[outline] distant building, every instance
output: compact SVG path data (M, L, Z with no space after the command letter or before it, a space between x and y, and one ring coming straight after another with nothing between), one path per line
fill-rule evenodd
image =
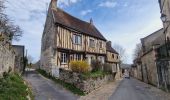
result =
M112 69L115 74L116 72L116 77L117 79L121 77L120 62L120 58L118 52L113 48L112 47L111 41L108 41L106 44L106 55L107 53L106 58L106 62L112 65Z
M24 55L25 47L20 45L12 45L13 49L15 53L15 60L14 71L20 73L22 73L24 69Z

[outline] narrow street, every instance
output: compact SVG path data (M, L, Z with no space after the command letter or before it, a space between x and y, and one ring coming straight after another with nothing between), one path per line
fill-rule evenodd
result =
M170 100L170 94L163 92L163 91L151 86L139 81L135 79L131 78L132 79L126 79L122 80L122 81L119 85L115 91L109 99L110 100Z
M62 87L60 85L56 84L50 80L43 77L36 72L34 71L28 71L24 77L26 81L27 80L32 87L33 88L33 92L35 96L35 100L74 100L78 99L78 96L76 96Z

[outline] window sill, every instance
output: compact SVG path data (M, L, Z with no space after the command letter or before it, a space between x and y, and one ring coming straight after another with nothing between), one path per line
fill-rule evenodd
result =
M61 63L61 65L67 65L67 63Z

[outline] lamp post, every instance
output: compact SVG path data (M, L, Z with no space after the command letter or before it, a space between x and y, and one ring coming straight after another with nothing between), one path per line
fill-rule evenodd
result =
M166 53L166 56L169 57L169 55L167 45L167 39L166 38L167 30L170 25L170 21L167 20L167 15L163 14L162 13L161 18L162 22L165 23L169 23L167 27L165 29L164 27L165 40Z

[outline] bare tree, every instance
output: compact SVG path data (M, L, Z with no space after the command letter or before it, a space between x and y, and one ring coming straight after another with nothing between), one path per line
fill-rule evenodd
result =
M134 50L133 58L135 59L140 57L142 52L142 45L143 44L140 43L136 44L136 48Z
M119 54L121 62L121 63L125 63L126 59L126 54L125 50L122 46L118 44L114 44L113 47Z
M12 22L4 12L5 8L4 3L6 0L0 0L0 30L3 34L4 33L10 37L10 41L11 40L15 39L13 40L19 40L19 39L22 35L23 34L22 31L18 25L14 25L13 22L13 20Z
M28 61L28 63L32 63L34 59L33 58L31 55L28 55L27 59Z

